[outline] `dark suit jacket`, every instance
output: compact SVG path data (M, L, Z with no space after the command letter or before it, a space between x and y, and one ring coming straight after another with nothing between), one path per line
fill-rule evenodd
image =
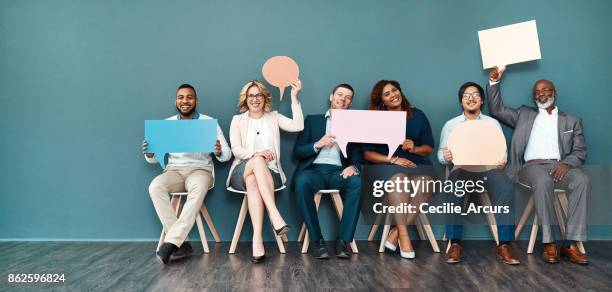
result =
M518 174L524 163L524 154L533 126L535 119L539 112L536 108L528 107L524 105L516 109L504 106L500 92L500 83L493 85L487 85L488 105L491 115L510 127L514 128L509 155L509 161L506 168L507 175L518 183ZM572 167L579 167L585 162L587 153L585 140L583 132L582 120L575 116L558 111L558 140L561 162L565 163Z
M314 144L325 135L326 127L326 119L324 114L317 115L310 115L305 118L304 125L304 130L299 134L293 150L293 155L299 162L293 177L291 188L294 189L295 181L298 176L313 163L319 152L314 151ZM343 167L354 166L359 170L361 165L361 156L359 144L349 143L347 147L347 158L340 154Z

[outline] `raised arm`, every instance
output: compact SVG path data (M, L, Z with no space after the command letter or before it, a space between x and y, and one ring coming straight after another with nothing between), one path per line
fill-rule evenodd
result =
M514 128L518 119L519 111L520 110L504 106L501 95L500 91L500 87L501 79L505 70L498 71L497 66L490 71L489 76L489 83L486 87L488 98L488 106L490 114L502 122L513 128Z

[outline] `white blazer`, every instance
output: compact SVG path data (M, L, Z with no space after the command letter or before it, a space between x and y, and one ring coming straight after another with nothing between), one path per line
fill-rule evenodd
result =
M286 117L276 111L264 113L262 118L265 119L265 124L268 125L273 137L274 149L277 156L276 162L283 184L286 184L286 177L282 169L280 161L280 129L289 132L298 132L303 130L304 126L304 121L301 104L291 104L292 115L292 119ZM254 155L255 151L248 150L246 147L246 140L248 128L248 123L250 119L248 111L241 114L235 115L232 120L230 128L230 139L231 149L235 158L231 166L229 174L225 186L229 186L231 176L236 165L242 161L250 159Z

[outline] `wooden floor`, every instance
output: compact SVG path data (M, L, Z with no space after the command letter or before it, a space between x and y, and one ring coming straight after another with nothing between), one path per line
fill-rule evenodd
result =
M196 250L194 255L166 266L160 265L154 257L155 242L127 243L103 242L0 242L0 291L44 290L69 291L142 291L239 290L272 290L287 291L344 289L357 290L385 290L397 288L444 291L612 291L612 242L589 242L585 245L591 262L586 267L564 261L553 266L540 260L541 246L537 245L534 255L528 256L524 253L526 242L519 243L521 266L507 266L497 261L494 255L494 244L486 241L471 241L463 243L465 261L451 266L443 261L445 255L433 253L426 242L415 242L416 260L405 260L394 254L377 252L377 243L358 242L360 253L349 260L332 259L321 261L299 253L296 242L289 243L287 255L279 255L272 242L266 243L267 261L256 266L250 263L250 243L240 243L237 255L228 255L229 243L211 244L211 254L203 254L198 241L193 244ZM8 273L65 273L65 284L23 284L7 283Z

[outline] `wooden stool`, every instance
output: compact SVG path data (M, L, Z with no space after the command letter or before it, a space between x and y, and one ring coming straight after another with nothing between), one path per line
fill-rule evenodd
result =
M420 239L424 240L426 235L432 247L432 251L439 253L440 251L438 244L435 237L428 219L426 215L420 212L415 220L414 224L417 230ZM379 247L379 252L384 252L384 243L387 238L390 231L390 218L391 214L380 214L377 217L375 222L372 226L368 237L368 241L373 241L374 237L383 218L385 223L383 230Z
M565 190L559 189L555 189L554 191L556 199L554 202L554 207L560 230L562 237L565 237L565 223L564 216L567 216L569 211L569 204ZM531 196L523 212L515 230L515 237L518 239L526 222L534 209L534 198ZM528 254L532 254L537 236L539 225L539 219L536 211L534 213L531 232L527 252ZM585 254L587 254L582 242L577 241L576 244L580 251ZM531 190L531 187L522 183L518 183L527 189Z
M321 198L323 194L330 194L337 214L340 221L342 218L343 208L343 204L339 190L331 189L333 190L320 190L315 194L314 199L317 212L320 205ZM299 234L298 241L302 241L303 239L302 253L307 253L309 245L309 235L305 223L303 223ZM354 254L358 253L358 249L354 240L352 240L350 244L351 249Z
M231 192L244 194L244 196L240 211L238 217L235 229L231 243L229 251L230 254L234 254L236 250L239 239L246 217L248 213L248 200L246 196L246 191L237 190L231 187L228 187L227 190ZM281 236L277 236L273 226L272 227L280 253L285 254L286 252L284 244L287 240L286 235ZM275 192L281 190L285 188L285 186L281 186L281 187L274 190Z
M201 240L204 252L209 254L209 248L206 237L200 213L201 212L216 242L220 242L220 238L209 214L204 203L203 203L200 209L196 214L196 222ZM170 193L171 199L171 204L174 210L177 217L178 217L182 210L181 201L182 197L187 197L188 193L186 192L178 192L176 193ZM166 233L164 229L162 230L156 251L158 250L164 240Z

